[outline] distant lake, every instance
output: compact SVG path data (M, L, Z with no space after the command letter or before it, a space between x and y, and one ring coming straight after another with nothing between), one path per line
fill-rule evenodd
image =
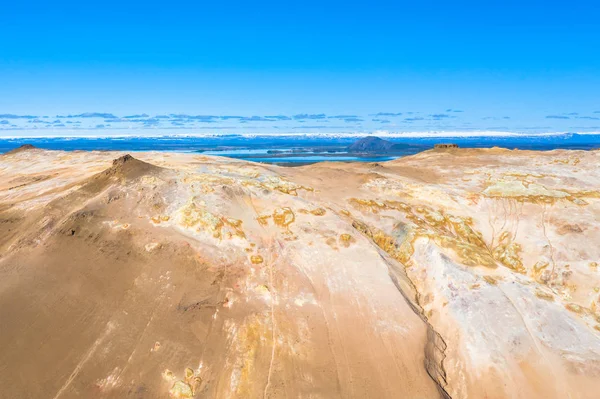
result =
M257 162L294 165L328 161L361 162L381 162L416 153L432 148L436 143L452 142L462 147L479 148L497 146L512 149L537 150L570 149L590 150L600 148L600 134L576 134L572 133L548 136L502 136L439 138L418 138L414 137L400 138L385 138L387 140L408 145L403 151L393 154L371 154L364 156L346 153L346 147L356 141L358 137L347 137L325 136L321 137L300 135L290 136L254 136L232 135L201 137L107 137L77 138L0 138L0 154L25 144L30 144L43 149L72 151L77 150L151 151L196 152L200 154L223 156Z

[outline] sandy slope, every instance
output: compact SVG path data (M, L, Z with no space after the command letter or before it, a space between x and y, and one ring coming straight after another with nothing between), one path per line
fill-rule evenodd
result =
M557 151L542 153L494 149L432 151L382 164L325 163L299 168L284 168L189 154L136 153L134 158L113 152L58 152L24 149L0 157L0 398L159 398L163 397L232 398L286 397L291 398L594 398L600 388L600 246L600 152Z

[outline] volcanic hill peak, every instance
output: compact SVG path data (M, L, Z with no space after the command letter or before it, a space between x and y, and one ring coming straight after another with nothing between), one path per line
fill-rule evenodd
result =
M37 149L37 147L36 147L31 144L24 144L16 148L5 153L6 154L16 154L25 151Z
M117 176L131 178L136 178L144 175L157 174L161 173L165 169L149 163L142 161L133 157L131 154L126 154L118 158L117 158L112 161L112 166L102 172L101 176Z

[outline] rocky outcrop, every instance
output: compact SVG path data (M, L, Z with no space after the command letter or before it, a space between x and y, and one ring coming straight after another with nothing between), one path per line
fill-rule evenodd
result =
M437 143L439 144L434 144L434 149L451 149L458 148L458 146L457 144L449 143Z

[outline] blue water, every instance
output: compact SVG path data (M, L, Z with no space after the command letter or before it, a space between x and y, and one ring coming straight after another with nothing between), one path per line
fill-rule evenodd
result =
M150 137L88 138L54 138L0 139L0 154L25 144L32 144L38 148L69 151L76 150L156 151L169 151L194 152L225 156L258 162L293 164L299 164L326 161L353 161L378 162L416 153L433 147L435 143L450 142L455 143L462 147L487 147L496 146L514 149L541 150L564 149L574 149L587 150L600 148L600 135L582 135L572 134L545 136L444 138L392 138L388 140L408 145L403 151L393 156L388 154L380 156L375 155L362 157L345 153L345 147L356 141L356 137L273 136L249 137L235 135L208 137ZM268 151L283 151L285 154L273 153L269 155ZM311 150L316 147L320 148L315 153Z
M341 156L335 157L331 156L311 155L306 156L290 157L272 157L268 158L252 157L241 158L253 162L285 164L286 163L292 164L297 163L313 163L327 161L356 162L383 162L397 158L397 156L369 156L365 157L353 156Z

